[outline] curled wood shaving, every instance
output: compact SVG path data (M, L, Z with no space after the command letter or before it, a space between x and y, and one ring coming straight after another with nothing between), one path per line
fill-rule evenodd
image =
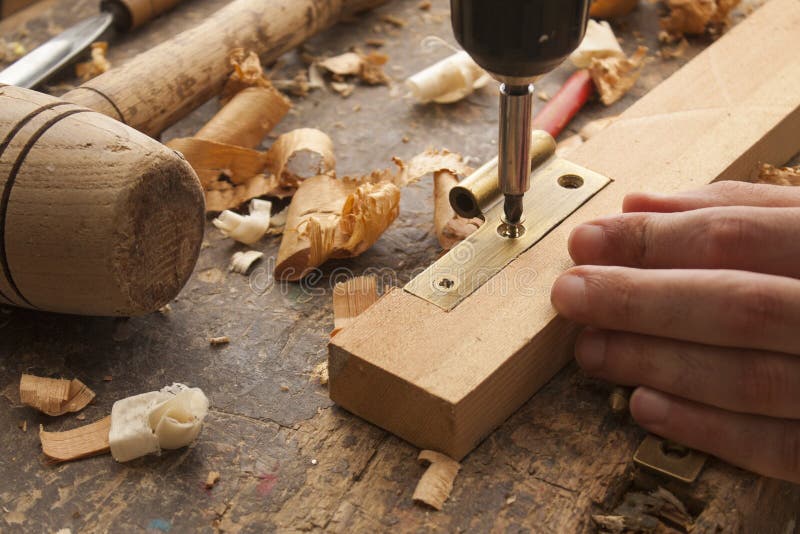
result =
M82 81L86 81L99 75L104 73L110 69L111 65L105 56L108 46L108 42L96 42L91 44L90 61L79 63L75 65L75 73Z
M396 171L385 169L357 178L336 179L333 173L313 177L302 182L295 195L287 213L287 222L278 254L275 270L275 278L283 280L298 280L329 259L355 257L371 247L399 214L400 189L425 175L444 169L459 173L468 169L459 155L445 151L428 151L415 157L407 164L395 157Z
M215 142L247 148L256 148L267 134L285 117L291 107L290 101L271 85L246 88L234 95L194 137Z
M671 35L677 37L687 34L694 35L702 34L707 31L718 32L727 24L729 14L740 2L740 0L668 0L667 4L670 10L669 16L660 19L661 27Z
M220 213L219 217L212 221L215 227L219 229L228 237L245 244L252 245L261 239L266 233L270 225L271 213L271 202L265 200L253 199L250 204L250 214L246 216L227 210Z
M800 167L786 167L780 168L767 164L763 164L760 170L756 183L792 186L796 186L800 185Z
M225 345L230 343L230 338L227 336L219 336L217 337L213 337L209 338L209 344L213 346Z
M333 290L334 329L331 333L332 338L350 324L363 312L378 300L376 280L374 276L359 276L336 284Z
M412 498L416 502L423 503L437 510L441 510L452 489L454 481L461 467L459 463L445 455L434 451L422 450L418 457L418 461L423 464L428 463L430 464L417 485Z
M609 23L604 21L598 22L594 20L590 20L583 40L576 50L569 57L570 61L578 68L588 68L593 58L601 59L611 57L625 58L625 56L619 43Z
M336 161L334 154L333 143L329 136L320 130L309 128L301 128L290 132L279 137L272 146L267 154L268 162L274 175L278 178L279 187L289 190L295 190L303 180L322 174L328 174L334 170Z
M230 99L244 89L251 87L260 87L271 88L272 84L264 75L263 69L257 54L252 51L246 51L242 48L237 48L232 50L229 56L229 61L232 68L232 73L224 86L220 97L220 101L222 105L226 104Z
M388 55L377 52L372 52L365 54L359 51L353 51L316 62L318 67L332 74L333 78L332 88L341 94L345 93L341 86L347 76L356 76L359 80L368 85L389 85L390 79L383 70L384 65L388 62Z
M601 59L593 58L589 67L589 71L603 103L608 106L619 100L635 83L638 79L643 66L647 51L646 47L640 46L630 58L622 58L613 56Z
M81 410L94 399L95 393L78 379L69 380L45 378L27 374L23 374L20 381L19 391L21 402L51 416L59 416L69 412L76 412Z
M448 250L464 239L480 227L483 221L477 218L467 219L457 215L450 204L449 197L450 190L458 183L458 176L447 170L442 170L434 173L434 226L438 241L444 250Z
M109 433L111 425L111 417L109 416L90 424L72 430L60 432L47 432L40 426L39 436L44 454L51 460L57 462L65 462L109 452Z
M209 489L213 488L220 479L220 473L216 471L210 471L207 476L205 483L205 489Z
M439 103L452 103L462 99L488 84L492 78L465 52L461 51L446 58L415 74L406 80L406 85L415 99L422 103L434 102Z
M262 252L250 250L251 251L240 251L233 254L229 267L230 271L245 275L246 275L254 263L259 260L265 255Z

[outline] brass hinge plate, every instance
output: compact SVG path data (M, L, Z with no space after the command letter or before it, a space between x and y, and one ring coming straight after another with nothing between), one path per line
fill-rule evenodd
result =
M476 290L490 280L514 259L531 247L610 182L610 178L560 158L554 157L531 174L531 188L524 200L525 234L512 240L499 235L497 230L502 214L502 202L487 211L485 224L407 284L405 290L447 311L451 310Z
M707 455L684 446L663 439L653 435L648 435L636 451L633 458L635 464L686 483L693 483L699 475L707 459Z

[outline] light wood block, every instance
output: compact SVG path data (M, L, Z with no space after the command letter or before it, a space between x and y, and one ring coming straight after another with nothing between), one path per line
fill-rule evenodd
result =
M570 154L571 160L616 180L496 276L506 276L512 289L504 295L485 285L449 313L399 289L392 290L331 341L329 362L331 398L344 408L422 448L438 450L458 459L466 455L570 360L576 326L558 317L549 301L550 288L558 275L572 265L565 245L570 231L580 222L619 211L625 194L637 191L673 192L724 179L748 179L755 173L759 162L784 163L800 149L800 30L800 0L771 0L630 108L615 123Z

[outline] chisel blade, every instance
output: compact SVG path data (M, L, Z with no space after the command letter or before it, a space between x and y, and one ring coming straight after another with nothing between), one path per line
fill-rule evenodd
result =
M85 20L68 29L44 43L0 72L0 83L31 89L74 59L102 36L109 28L114 20L111 13L104 12L96 16Z

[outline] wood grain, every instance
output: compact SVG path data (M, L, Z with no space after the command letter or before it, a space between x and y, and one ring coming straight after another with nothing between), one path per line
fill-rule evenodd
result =
M758 168L758 162L784 163L800 148L800 94L795 87L800 75L800 59L796 53L800 44L800 3L795 0L772 0L621 115L620 119L570 154L571 160L613 178L613 182L536 245L502 271L511 291L493 291L497 284L485 285L448 314L401 290L391 291L330 343L330 397L345 408L423 448L438 450L461 459L555 374L571 358L575 326L557 316L549 301L549 290L557 276L572 264L565 244L571 229L581 222L620 210L623 195L638 190L670 192L724 179L748 179Z
M236 47L256 51L264 64L269 64L313 35L342 19L385 2L385 0L268 0L257 2L250 0L235 0L197 26L184 32L144 53L118 68L114 68L64 95L65 100L101 112L153 137L220 92L231 70L228 57Z

